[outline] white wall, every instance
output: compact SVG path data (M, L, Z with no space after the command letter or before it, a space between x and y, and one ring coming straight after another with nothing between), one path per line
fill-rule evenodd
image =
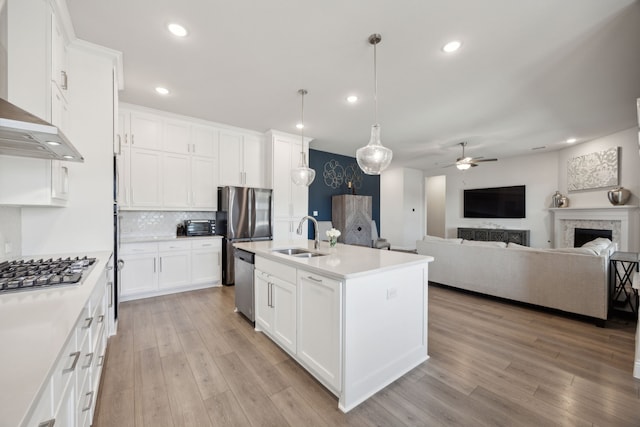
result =
M446 237L456 237L458 227L498 227L503 228L530 229L530 245L537 247L550 247L552 227L550 215L547 209L551 206L551 196L555 191L558 184L558 152L549 152L513 158L501 159L497 162L485 163L465 171L459 171L454 167L433 171L435 175L446 174ZM463 190L474 188L508 186L526 185L526 218L520 219L471 219L463 218Z
M454 168L427 171L427 176L446 175L446 237L456 237L458 227L494 227L528 229L531 231L531 247L550 247L552 230L551 217L547 209L551 206L551 196L557 190L570 198L570 207L610 207L605 189L567 193L567 161L574 157L618 146L620 150L620 184L631 191L632 196L628 204L640 205L640 156L638 152L638 128L632 128L601 138L580 144L569 146L562 150L514 158L502 159L493 163L486 163L462 172ZM463 190L469 188L521 185L526 185L526 219L496 219L488 220L463 218L462 207ZM636 241L633 247L639 244L640 236L629 236Z
M20 208L14 207L0 207L0 262L17 258L21 255L21 212Z
M423 238L425 227L424 178L424 171L407 168L399 168L384 171L381 175L380 184L380 191L381 203L380 210L382 237L388 240L393 248L406 249L416 249L415 241Z
M571 207L594 207L611 206L607 197L608 188L579 191L568 193L567 162L573 158L619 146L619 169L620 185L631 191L632 195L627 204L637 206L640 202L640 156L638 152L638 131L635 127L611 135L565 149L559 152L558 172L559 178L558 188L562 194L568 197Z
M112 212L113 194L113 88L112 79L113 59L107 55L88 52L82 48L70 48L69 55L70 81L69 87L70 123L68 137L85 158L85 163L68 162L70 178L70 194L67 208L22 208L22 221L23 253L27 255L66 253L82 253L90 251L109 250L113 249L113 216Z

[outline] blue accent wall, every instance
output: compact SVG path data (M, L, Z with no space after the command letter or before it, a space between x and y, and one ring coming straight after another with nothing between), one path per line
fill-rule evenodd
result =
M310 149L309 154L309 166L316 171L316 178L309 188L309 199L308 214L313 216L313 211L318 211L317 221L331 221L331 196L342 194L350 194L353 192L348 187L349 180L355 188L355 194L372 196L372 218L376 223L380 235L381 235L380 222L380 175L365 175L358 166L355 157L346 156ZM309 238L314 239L310 234Z

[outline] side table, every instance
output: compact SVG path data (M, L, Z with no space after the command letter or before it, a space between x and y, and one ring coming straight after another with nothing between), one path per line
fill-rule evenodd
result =
M610 258L610 280L609 287L610 291L609 306L609 310L624 311L638 314L639 301L638 290L632 287L632 275L634 271L639 272L640 254L632 252L623 252L617 251L612 254Z

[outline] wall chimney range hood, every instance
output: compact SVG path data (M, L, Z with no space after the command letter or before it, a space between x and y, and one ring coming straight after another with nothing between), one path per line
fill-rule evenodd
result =
M5 100L0 97L0 154L4 155L36 158L68 161L83 162L84 158L57 127L27 112Z

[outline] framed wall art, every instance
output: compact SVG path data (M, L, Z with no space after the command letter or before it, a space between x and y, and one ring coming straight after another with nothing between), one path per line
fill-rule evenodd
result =
M570 159L567 163L567 168L568 192L612 187L619 185L619 147L614 147L609 149L584 155Z

